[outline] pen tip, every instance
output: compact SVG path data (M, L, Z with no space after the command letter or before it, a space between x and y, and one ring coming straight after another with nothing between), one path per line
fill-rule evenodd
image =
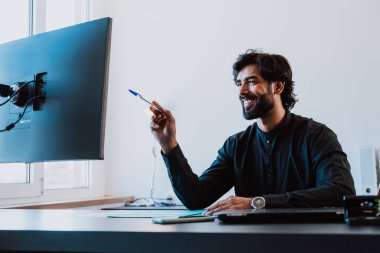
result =
M129 92L136 96L138 95L138 93L130 89L129 88Z

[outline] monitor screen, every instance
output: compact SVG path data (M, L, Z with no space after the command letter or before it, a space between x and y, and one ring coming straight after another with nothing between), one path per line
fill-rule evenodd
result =
M103 159L108 71L111 25L110 17L32 36L0 45L0 82L1 86L0 111L0 163L76 160Z

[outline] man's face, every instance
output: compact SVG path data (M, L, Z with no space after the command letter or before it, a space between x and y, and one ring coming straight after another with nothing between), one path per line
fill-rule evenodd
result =
M240 90L239 94L239 98L241 102L243 110L243 115L245 119L250 120L260 118L264 116L269 111L274 108L274 104L273 93L271 87L265 79L261 75L259 70L257 66L252 64L245 67L239 72L236 80L236 84Z

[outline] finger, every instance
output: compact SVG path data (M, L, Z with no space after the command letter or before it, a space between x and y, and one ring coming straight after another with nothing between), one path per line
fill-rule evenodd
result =
M152 131L157 130L159 127L159 125L154 122L151 122L150 125Z
M157 117L153 120L151 121L161 126L167 124L165 123L166 119L165 117L159 118Z
M158 116L153 115L151 118L151 123L153 123L158 124L158 120L160 120L156 117Z
M226 205L228 204L229 198L225 199L224 199L217 202L207 208L207 209L211 209L215 208L219 206Z
M206 213L208 211L211 211L215 209L220 207L221 206L227 205L227 200L223 200L219 201L215 203L206 209Z
M149 110L155 115L156 115L162 114L163 113L158 110L157 109L155 106L149 106Z
M158 124L161 124L162 121L167 119L166 118L166 117L164 113L160 111L157 110L154 106L150 106L149 108L152 113L153 113L151 117L151 120Z
M152 122L154 120L162 120L166 119L166 116L160 113L158 114L153 114L152 113L151 118Z
M157 124L159 120L156 116L155 116L151 118L151 122L153 122Z
M162 111L162 117L166 117L166 118L169 122L174 123L175 121L175 119L171 112L171 111L168 110L163 107L156 101L152 101L152 104L158 108ZM160 113L154 112L155 114L159 114ZM154 107L151 109L152 110ZM157 109L156 110L157 112Z
M218 212L225 210L229 210L233 208L229 205L222 205L218 207L211 210L205 212L206 215L211 215Z
M159 109L163 111L163 112L167 110L156 101L152 101L152 104L158 108Z
M236 206L227 204L228 205L219 206L219 207L214 209L213 211L212 209L212 213L216 213L221 211L232 210L237 209Z
M174 119L174 118L170 111L161 106L157 101L152 101L152 104L158 108L161 112L159 112L163 114L163 116L167 116L169 117L169 121L173 121ZM156 110L157 112L157 109Z
M208 211L212 210L216 208L220 205L220 201L217 202L207 208L206 211Z
M167 110L163 107L156 101L152 101L153 107L155 109L155 113L160 114L166 114L166 112Z

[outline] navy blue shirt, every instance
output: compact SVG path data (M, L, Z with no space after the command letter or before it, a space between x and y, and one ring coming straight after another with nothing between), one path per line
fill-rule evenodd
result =
M190 209L201 209L207 207L217 200L234 186L236 196L247 197L263 196L266 200L266 207L310 207L343 206L342 196L355 194L354 184L346 154L342 150L334 132L324 125L313 120L287 112L283 121L273 130L267 133L261 131L255 123L242 132L236 134L228 138L218 153L217 157L210 167L199 177L193 173L179 146L174 149L169 155L162 154L175 192L184 205Z

